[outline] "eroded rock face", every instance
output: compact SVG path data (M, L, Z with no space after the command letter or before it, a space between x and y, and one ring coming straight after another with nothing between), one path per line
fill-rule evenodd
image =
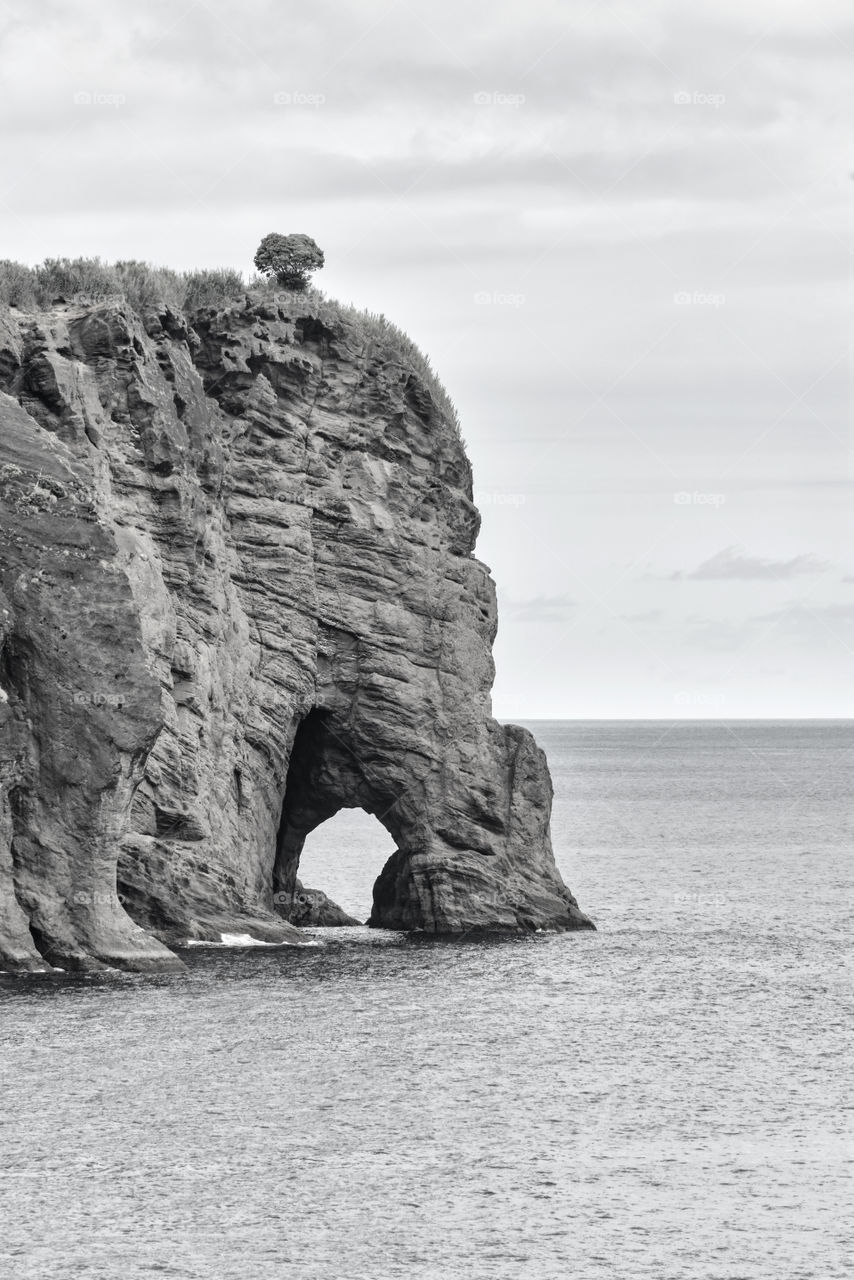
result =
M496 608L490 573L472 554L478 526L468 461L451 418L407 360L344 314L260 292L221 312L138 316L122 303L28 315L0 310L0 954L7 967L166 967L178 963L165 944L249 932L268 941L300 942L294 923L299 857L308 832L343 806L360 806L378 817L398 844L374 888L373 925L434 931L590 926L556 871L549 838L551 786L544 756L526 730L498 725L489 715Z

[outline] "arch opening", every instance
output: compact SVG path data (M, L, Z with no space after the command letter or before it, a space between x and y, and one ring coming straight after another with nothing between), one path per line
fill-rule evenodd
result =
M372 909L374 884L397 847L392 831L393 819L387 823L372 815L385 813L390 808L376 781L367 777L359 759L329 711L315 706L299 724L292 747L280 819L273 876L273 899L278 913L296 925L337 925L366 923Z
M340 810L308 835L299 861L298 878L303 893L297 895L297 905L315 913L325 905L319 898L319 891L326 895L345 913L360 924L366 923L371 913L373 888L380 871L396 848L395 842L379 821L361 808L349 807Z

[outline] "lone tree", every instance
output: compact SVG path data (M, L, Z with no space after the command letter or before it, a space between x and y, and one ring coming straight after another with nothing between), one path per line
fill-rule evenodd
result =
M275 277L279 284L296 291L304 291L308 286L310 273L324 266L324 254L312 238L303 234L281 235L272 232L262 240L254 259L254 265L260 273L270 278Z

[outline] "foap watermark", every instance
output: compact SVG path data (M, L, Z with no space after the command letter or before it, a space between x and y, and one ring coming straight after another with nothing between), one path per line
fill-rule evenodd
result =
M476 507L495 506L501 506L518 507L526 503L526 494L517 492L499 491L476 491L473 496L474 502Z
M291 90L289 91L279 91L273 94L273 102L275 106L290 106L316 108L323 106L327 100L323 93L315 92L307 92L299 90Z
M705 506L717 508L725 504L727 500L725 493L691 491L681 490L673 493L673 501L676 506Z
M321 906L328 900L322 892L313 892L305 890L290 893L282 891L273 894L273 904L279 907L290 908L302 907L310 909Z
M673 304L680 305L706 306L719 307L725 305L727 295L720 293L707 293L699 291L691 291L684 290L676 292L673 296Z
M290 290L276 290L270 297L270 301L278 307L289 308L295 307L304 311L309 303L308 297L306 291Z
M97 91L80 90L73 94L73 101L74 105L121 107L127 103L127 95L120 93L108 93Z
M272 495L272 500L278 502L294 505L309 506L315 505L316 495L312 494L311 490L304 488L295 488L291 489L278 489Z
M492 91L481 91L474 93L473 98L474 103L479 106L507 106L517 108L525 104L526 100L526 95L522 93L511 93L494 90Z
M721 708L725 700L725 696L722 691L694 690L680 690L673 694L673 701L679 708L708 709L713 708L717 709Z
M74 705L83 706L83 705L116 709L121 709L126 703L127 699L125 695L117 692L106 693L101 691L76 691L73 696Z
M506 293L495 290L491 291L481 290L473 295L474 305L483 306L505 306L518 307L524 305L526 299L524 294L514 293Z
M273 492L271 500L282 503L299 506L321 511L337 511L345 501L342 497L331 494L325 495L309 488L298 488L280 489Z
M82 307L109 306L122 305L125 301L125 294L118 293L99 295L91 294L84 292L75 292L70 299L71 304Z
M509 890L496 889L487 893L472 894L472 901L491 910L509 910L515 913L519 906L519 895Z
M90 892L83 890L78 890L66 898L65 902L70 906L83 906L106 907L113 905L123 905L127 900L126 896L111 890L105 890Z
M690 92L682 90L674 93L674 104L679 106L688 105L710 106L718 110L726 101L726 96L720 93L710 94L697 91Z

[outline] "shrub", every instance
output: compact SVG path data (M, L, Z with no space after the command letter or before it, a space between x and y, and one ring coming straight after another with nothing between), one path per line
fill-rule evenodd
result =
M215 307L223 305L243 295L247 289L242 274L235 269L223 268L194 271L183 275L185 294L183 305L189 312L207 306Z
M85 305L111 300L125 299L138 314L167 305L177 310L224 305L244 295L247 287L241 272L229 268L200 270L184 273L138 260L121 260L112 265L102 263L99 258L54 258L32 268L10 260L0 260L0 303L31 311L46 310L60 301Z
M146 262L135 260L125 260L115 263L115 269L121 284L121 290L129 304L139 313L167 304L176 310L181 310L185 303L186 289L186 279L184 275L167 268L153 266Z
M43 304L50 305L59 300L70 302L77 301L83 303L95 302L120 295L122 291L120 278L114 268L101 262L100 257L71 259L65 258L46 259L41 265L34 268L38 300Z
M9 260L0 260L0 303L24 310L36 310L38 305L35 274L32 269L22 264Z

